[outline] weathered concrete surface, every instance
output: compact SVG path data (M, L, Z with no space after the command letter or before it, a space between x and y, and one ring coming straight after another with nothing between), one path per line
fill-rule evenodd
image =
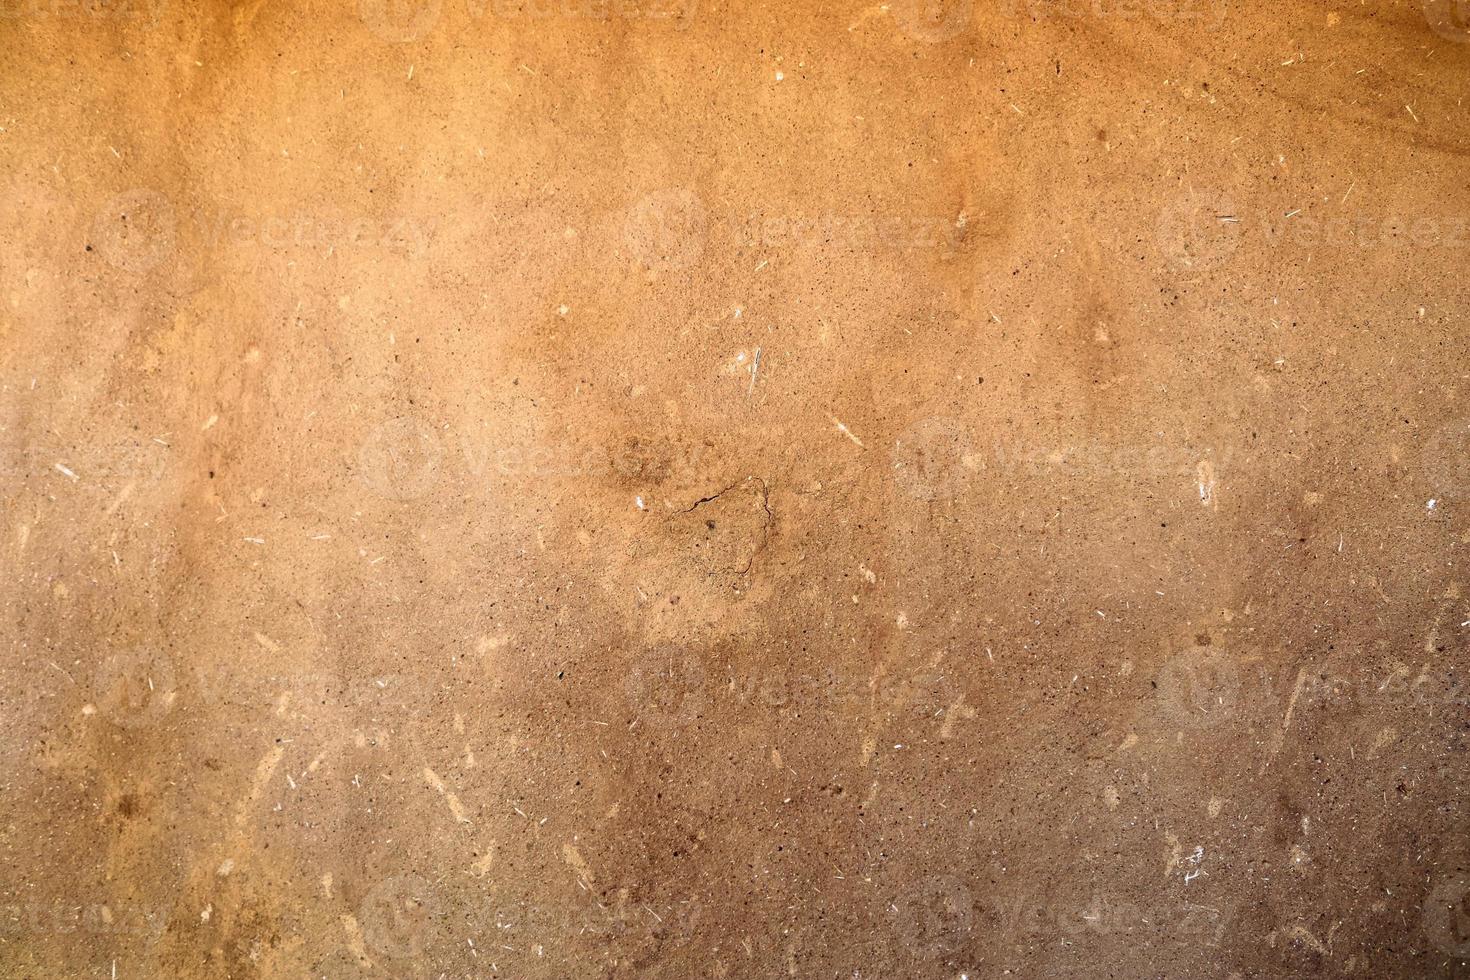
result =
M1453 3L1052 4L782 3L342 3L5 0L0 23L0 438L3 442L4 671L0 675L0 976L29 978L1100 977L1462 976L1470 969L1470 851L1465 814L1470 515L1466 11Z

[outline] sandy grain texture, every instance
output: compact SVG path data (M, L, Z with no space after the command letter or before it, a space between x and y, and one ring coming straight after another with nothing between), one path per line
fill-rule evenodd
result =
M1470 11L1462 1L1074 0L738 3L709 0L107 0L0 0L0 651L0 977L50 978L1189 978L1470 976L1469 696L1470 302Z

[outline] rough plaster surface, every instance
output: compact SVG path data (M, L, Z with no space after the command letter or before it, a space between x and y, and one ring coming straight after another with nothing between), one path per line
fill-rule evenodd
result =
M0 976L12 978L578 978L1405 977L1470 975L1470 842L1466 835L1470 492L1466 8L1459 2L732 3L709 0L322 2L0 0L0 416L4 627L0 698Z

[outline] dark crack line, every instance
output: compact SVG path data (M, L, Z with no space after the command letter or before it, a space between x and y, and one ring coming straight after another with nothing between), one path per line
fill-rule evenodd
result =
M688 508L681 512L686 514L692 512L702 505L713 501L727 493L752 481L759 483L761 488L760 497L761 506L766 518L762 526L761 540L746 566L736 573L742 577L748 576L756 559L765 549L768 543L770 531L775 519L774 514L769 504L770 488L766 480L757 476L748 476L728 486L714 494L697 500ZM712 571L707 573L707 577L717 574Z
M753 479L748 477L735 483L712 495L700 499L681 513L690 513L702 505L715 500L751 479Z

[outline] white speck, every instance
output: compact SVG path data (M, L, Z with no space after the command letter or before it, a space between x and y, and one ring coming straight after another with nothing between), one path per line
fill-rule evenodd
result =
M561 316L565 316L570 312L570 307L564 304L559 306L558 311Z
M265 543L265 539L258 537L244 537L243 540L247 542L262 545Z
M61 463L58 462L54 464L55 469L61 473L74 481L79 479L75 473Z
M1436 509L1437 503L1437 498L1432 498L1427 502L1426 509L1427 511L1432 512Z
M775 78L777 82L784 80L784 73L778 70L775 74Z
M850 431L848 427L834 416L830 416L838 431L844 435L861 448L865 448L864 443L854 434Z
M641 495L635 497L635 503L638 509L642 510L646 510L646 505Z

